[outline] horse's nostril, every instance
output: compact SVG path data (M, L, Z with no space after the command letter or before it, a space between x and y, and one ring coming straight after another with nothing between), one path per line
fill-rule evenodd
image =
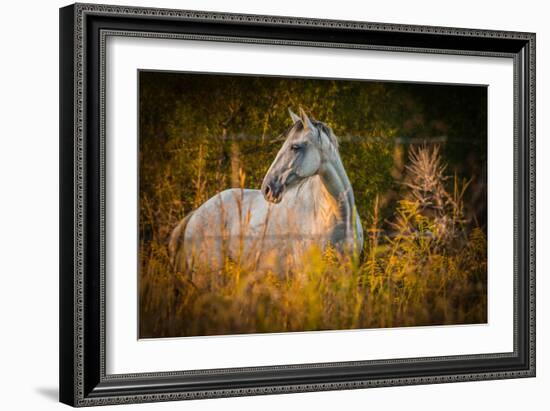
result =
M267 196L269 194L270 190L269 186L266 186L264 190L264 194Z

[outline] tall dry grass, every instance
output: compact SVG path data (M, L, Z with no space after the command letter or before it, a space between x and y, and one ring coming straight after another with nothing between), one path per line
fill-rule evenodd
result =
M463 200L469 183L447 175L438 148L421 147L410 150L403 197L398 202L394 218L389 221L380 221L377 201L372 212L372 225L364 228L367 235L360 261L341 255L331 248L310 250L301 270L281 276L270 272L260 272L247 269L236 261L226 258L223 269L216 272L203 269L192 274L177 272L172 268L167 249L167 238L172 225L167 224L157 235L142 241L140 249L140 337L160 337L390 327L448 324L483 323L487 320L486 237L482 228L472 226L465 217ZM199 174L195 181L197 202L203 201L204 184ZM197 161L199 168L204 166L199 155ZM140 218L148 218L147 207Z

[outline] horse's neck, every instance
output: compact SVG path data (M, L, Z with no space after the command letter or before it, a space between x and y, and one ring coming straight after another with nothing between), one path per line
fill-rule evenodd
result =
M329 229L341 219L341 213L338 202L335 197L331 194L320 176L317 175L307 180L307 187L302 190L303 196L301 203L309 202L309 207L311 211L310 218L315 226L321 231L325 231Z
M352 235L354 202L353 192L350 182L341 162L338 157L332 161L324 163L320 170L319 174L308 179L300 186L296 187L288 195L290 209L296 210L300 218L301 228L309 232L329 234L333 242L338 243L347 239Z
M352 233L354 208L354 194L351 185L340 158L334 153L332 161L326 161L322 166L320 170L319 175L324 187L337 205L339 213L339 223L337 236L342 237L348 236Z

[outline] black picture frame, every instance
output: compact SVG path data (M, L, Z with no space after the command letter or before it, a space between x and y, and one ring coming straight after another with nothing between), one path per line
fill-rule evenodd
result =
M84 4L77 4L60 8L60 402L80 406L314 391L526 377L535 377L535 34L531 33L327 20ZM104 235L105 231L104 186L104 56L105 38L110 35L120 35L168 38L191 38L209 40L383 50L514 58L514 221L508 222L514 225L514 350L510 353L481 354L462 356L363 361L359 358L354 362L239 368L202 371L183 370L126 375L106 375L105 367Z

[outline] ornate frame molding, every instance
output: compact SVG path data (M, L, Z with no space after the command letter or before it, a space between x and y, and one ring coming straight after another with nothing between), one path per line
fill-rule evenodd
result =
M527 377L535 376L535 35L530 33L314 19L86 4L78 4L61 9L61 193L61 236L60 401L77 406L82 406L313 391ZM514 58L514 119L516 209L514 223L515 242L514 293L514 352L478 355L337 363L158 373L105 375L105 253L104 249L105 223L105 126L105 49L107 36L151 37L341 48L358 48L376 50ZM300 383L241 385L211 388L205 379L203 387L192 381L193 377L223 374L227 376L244 374L285 372L322 370L387 365L399 368L424 363L490 362L497 359L514 361L519 364L502 369L419 376L408 376L403 370L390 377L377 376L320 381L313 378L311 383ZM333 42L298 39L301 28L318 28L336 32L369 33L384 39L389 34L402 34L414 44L403 45L353 42ZM212 32L214 26L224 24L234 27L245 27L250 31L273 28L288 29L288 37L284 39L250 35L226 35ZM134 20L139 17L142 28L107 29L100 25L107 19ZM204 34L169 31L171 27L184 27L188 22L204 24ZM150 19L167 24L167 32L147 31ZM161 387L168 379L171 383L159 392L137 388L137 384ZM100 109L95 113L88 100L95 92ZM92 221L98 224L97 233L90 235ZM90 267L90 258L96 257L98 266ZM99 162L88 154L97 149ZM97 126L90 126L92 117L98 119ZM501 49L493 50L494 44L502 44ZM95 314L91 319L89 306Z

